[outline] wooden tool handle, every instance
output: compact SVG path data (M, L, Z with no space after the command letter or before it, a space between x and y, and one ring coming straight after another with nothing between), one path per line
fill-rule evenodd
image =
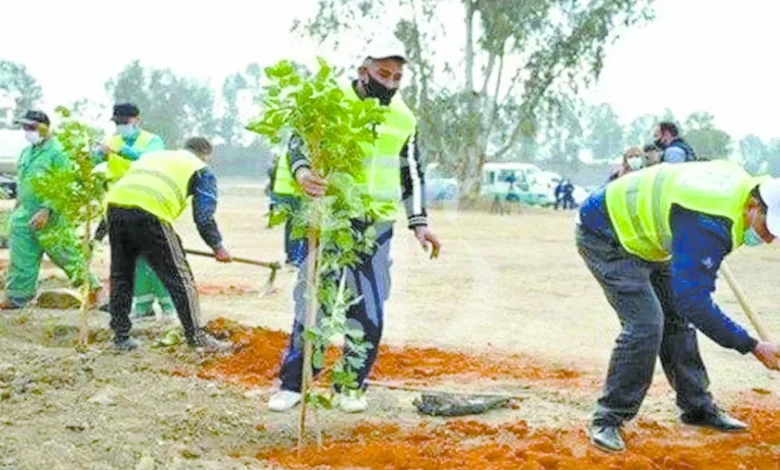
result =
M264 267L274 270L274 271L280 269L281 267L280 263L276 262L266 262L244 258L238 257L232 257L233 261L238 263L247 264ZM198 250L185 249L184 252L187 254L212 258L216 258L214 254L210 252Z
M724 260L721 264L720 270L745 313L756 330L761 340L767 342L771 342L772 340L768 330L760 317L749 303L744 293L739 285L727 263Z

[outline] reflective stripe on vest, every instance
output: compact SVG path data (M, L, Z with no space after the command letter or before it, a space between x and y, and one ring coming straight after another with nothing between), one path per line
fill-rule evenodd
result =
M274 181L274 185L272 188L272 192L280 196L299 195L303 193L295 181L289 166L289 158L287 154L280 155L275 174Z
M396 94L392 101L386 114L384 123L377 128L377 139L373 145L362 145L366 158L364 167L368 170L362 175L357 175L356 179L358 184L366 185L370 195L379 202L391 202L395 204L400 203L401 187L401 178L400 153L404 146L414 134L417 124L417 120L400 95ZM286 154L280 156L275 176L274 193L281 195L301 194L301 191L294 179L289 167L289 158ZM346 99L353 100L360 100L350 83L343 89Z
M117 153L125 144L124 139L118 135L114 135L109 141L108 145L116 151L107 156L108 169L107 170L107 178L111 181L115 181L122 177L129 169L132 161ZM142 129L131 148L142 153L143 153L156 135Z
M173 223L185 209L189 201L187 194L190 180L195 172L206 167L205 163L190 152L183 150L176 151L165 151L150 153L135 162L125 176L118 181L110 190L106 198L106 203L126 207L135 207L148 212L169 223Z
M744 232L744 208L750 192L763 178L752 178L739 164L725 161L695 162L680 164L661 164L623 176L607 185L607 210L623 249L647 261L658 262L668 261L671 257L672 232L670 225L670 216L673 207L677 206L697 212L726 218L731 221L732 250L742 245Z

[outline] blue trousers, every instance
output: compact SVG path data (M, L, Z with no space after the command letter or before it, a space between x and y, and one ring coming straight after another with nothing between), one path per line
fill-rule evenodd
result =
M284 230L284 249L286 258L285 263L297 266L301 266L305 260L306 254L306 242L305 238L294 239L292 236L293 224L293 218L289 217L285 223ZM300 210L301 206L301 202L299 198L290 196L276 196L274 199L274 205L288 206L290 211L294 213Z
M383 328L384 304L389 296L391 284L390 275L390 248L393 229L391 223L382 223L377 225L377 245L373 254L367 256L355 267L347 269L346 284L352 294L361 298L360 302L352 306L347 313L347 326L351 329L362 329L365 341L372 345L360 370L353 370L357 375L357 384L359 388L365 388L365 381L376 359ZM306 307L306 264L304 263L299 272L299 278L294 291L295 315L291 337L282 365L280 376L283 390L300 391L302 379L303 357L302 351L303 347L302 334L304 326ZM348 357L356 355L345 341L344 355ZM320 371L315 369L314 375Z
M306 257L306 239L304 238L295 239L292 237L293 223L292 219L288 218L285 224L284 237L284 246L286 258L285 263L294 265L299 267L303 264Z

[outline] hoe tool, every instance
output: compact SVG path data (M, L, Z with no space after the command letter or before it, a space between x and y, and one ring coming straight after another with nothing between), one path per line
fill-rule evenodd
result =
M244 258L238 257L232 257L233 262L263 267L270 269L271 271L269 278L263 290L263 295L274 293L274 283L277 277L277 273L281 268L281 264L278 262L268 262ZM183 251L187 254L212 258L216 258L214 254L210 252L197 250L186 249Z
M761 340L766 342L773 341L768 329L756 311L749 303L744 293L733 274L730 268L724 260L721 264L720 271L723 275L745 313L756 330Z

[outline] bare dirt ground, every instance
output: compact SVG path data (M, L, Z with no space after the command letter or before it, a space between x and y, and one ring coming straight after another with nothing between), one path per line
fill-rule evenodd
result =
M244 348L231 357L203 358L180 346L155 347L156 340L167 327L153 322L136 326L145 347L127 356L111 353L107 314L92 314L94 349L82 355L74 351L76 312L29 310L0 316L0 469L297 468L301 466L350 468L740 468L780 468L780 384L751 357L723 350L702 336L703 352L718 403L753 424L751 434L724 437L680 425L677 419L673 395L660 370L638 421L627 426L628 453L612 457L588 449L582 429L593 406L619 323L576 253L573 241L573 212L529 211L505 217L443 210L432 213L435 228L445 244L440 260L430 262L400 223L394 240L393 290L385 321L385 343L374 376L375 380L465 391L506 391L523 397L510 408L466 419L449 420L421 417L410 403L417 394L372 387L368 413L351 417L334 410L321 413L319 419L326 431L326 450L291 451L295 441L297 413L270 414L265 407L291 321L290 291L296 274L281 273L276 295L260 296L268 271L239 264L221 265L209 259L191 258L205 319L225 318L255 329L239 328ZM221 202L219 222L233 255L268 260L282 260L280 229L266 230L265 202L257 189L229 185ZM780 317L772 306L780 271L780 250L776 247L743 250L730 258L730 265L772 331L780 331ZM718 300L735 318L748 325L726 283L719 287ZM178 224L187 247L204 248L188 216ZM61 285L62 274L47 266L42 276L49 285ZM108 257L105 252L97 267L105 277Z

